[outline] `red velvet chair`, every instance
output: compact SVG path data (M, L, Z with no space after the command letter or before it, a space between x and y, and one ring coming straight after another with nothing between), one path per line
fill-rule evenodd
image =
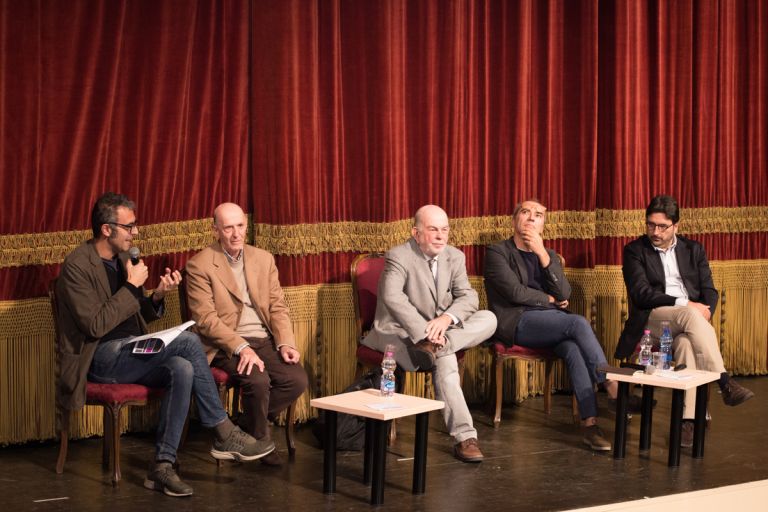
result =
M511 347L506 346L498 340L492 339L490 348L493 359L495 391L494 422L494 427L498 429L501 419L501 412L503 397L503 367L505 362L509 360L520 360L527 361L527 376L529 389L533 388L533 362L543 362L545 366L544 407L546 415L551 413L551 397L554 377L552 371L554 362L559 358L551 350L533 349L515 345ZM572 413L574 422L578 423L580 419L578 409L578 405L575 395L572 395ZM565 268L565 261L562 256L558 255L563 268Z
M353 261L350 269L353 292L353 299L357 324L358 344L356 353L357 365L355 380L359 379L365 370L380 368L384 354L361 344L360 343L372 326L375 316L379 278L384 268L385 261L383 253L365 253L356 257ZM463 382L464 364L464 350L456 353L460 378ZM396 437L396 429L394 421L390 433L390 441ZM427 394L430 379L426 379L424 392ZM431 371L427 374L431 377Z
M503 396L503 365L508 360L522 360L527 361L527 376L529 389L533 387L533 371L532 362L541 362L545 364L544 407L546 415L551 413L551 398L553 383L553 366L558 357L550 350L540 350L527 348L517 345L509 347L498 341L493 340L490 348L493 357L495 392L494 428L498 428L501 420L501 411ZM572 395L572 411L574 422L579 422L578 406L575 395Z
M109 467L111 460L112 483L116 487L121 479L120 460L121 411L124 407L135 406L145 406L149 400L162 397L164 390L151 388L137 384L103 384L87 382L86 387L86 404L99 406L103 407L103 432L102 464L105 469ZM59 424L59 431L60 443L56 469L57 474L62 474L67 455L69 430L71 411L57 406L57 417ZM59 341L57 318L57 304L55 294L55 278L49 286L49 296L52 308L57 348Z
M217 387L222 404L226 409L228 401L228 389L233 388L231 408L232 414L235 415L239 412L240 405L239 394L239 388L229 376L226 372L218 368L211 367L211 372ZM295 455L294 418L296 405L295 402L289 406L286 412L285 424L286 434L286 442L290 460L293 459ZM186 283L187 276L185 269L182 272L182 280L178 288L180 308L180 315L183 322L191 320L191 316L188 307ZM224 461L218 460L218 464L220 467Z

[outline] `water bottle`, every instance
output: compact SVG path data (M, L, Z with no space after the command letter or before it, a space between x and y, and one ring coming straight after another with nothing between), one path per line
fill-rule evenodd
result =
M396 362L394 356L394 346L390 344L386 347L383 360L381 364L382 370L380 389L381 396L386 397L391 397L394 395L396 386L395 375Z
M640 341L639 362L640 365L645 366L652 364L652 347L653 343L649 329L645 329L642 337Z
M669 370L672 359L672 344L673 340L668 320L661 323L662 329L662 333L660 337L660 351L663 356L663 370Z

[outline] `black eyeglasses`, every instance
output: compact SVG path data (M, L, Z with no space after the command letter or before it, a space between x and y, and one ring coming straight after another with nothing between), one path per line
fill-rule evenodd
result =
M138 231L138 224L134 223L128 224L123 224L115 222L111 222L107 224L121 227L130 233L134 231L134 230Z
M673 224L657 224L647 221L646 222L646 227L649 231L654 232L655 232L657 228L661 233L666 232L669 228L673 226Z

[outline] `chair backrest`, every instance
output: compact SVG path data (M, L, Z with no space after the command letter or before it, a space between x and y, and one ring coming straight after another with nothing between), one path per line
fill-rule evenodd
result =
M180 311L180 315L182 322L186 322L190 320L191 316L189 312L187 296L187 274L186 269L181 269L181 281L178 287L178 292Z
M362 336L370 329L375 317L379 278L384 268L385 261L383 253L366 253L358 256L352 263L350 269L355 310L358 326L358 333Z

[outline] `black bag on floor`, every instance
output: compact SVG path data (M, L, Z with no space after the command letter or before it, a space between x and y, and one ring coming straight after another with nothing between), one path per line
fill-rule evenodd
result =
M337 413L337 436L336 443L338 451L360 451L364 449L365 435L365 419L358 416L341 413ZM378 389L380 385L381 370L374 370L364 375L344 390L343 393L352 392L369 388ZM323 448L325 432L325 411L320 411L319 417L313 427L313 433L317 439L321 448Z

